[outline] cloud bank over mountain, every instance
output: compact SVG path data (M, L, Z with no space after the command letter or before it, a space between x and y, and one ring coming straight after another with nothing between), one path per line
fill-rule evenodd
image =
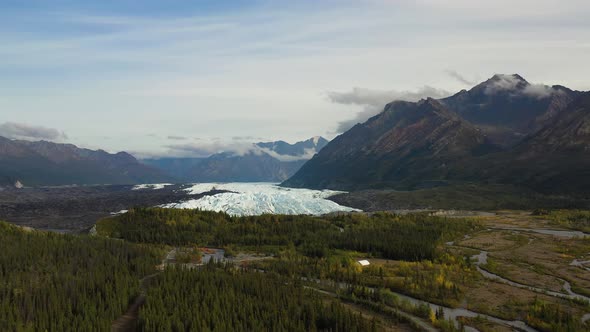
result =
M37 140L39 139L55 141L65 140L67 137L65 133L53 128L49 128L41 126L36 126L23 123L9 122L5 122L0 125L0 136L15 139Z

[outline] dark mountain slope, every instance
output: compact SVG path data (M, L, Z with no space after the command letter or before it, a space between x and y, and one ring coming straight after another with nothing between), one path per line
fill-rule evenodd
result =
M535 133L528 136L511 149L478 157L468 158L455 163L447 175L447 179L452 182L497 183L526 187L547 194L556 194L585 195L590 193L590 93L582 93L567 109L556 115L550 123Z
M348 131L337 137L308 162L291 178L282 184L286 186L299 187L344 189L377 188L381 187L412 188L431 185L430 183L445 179L450 164L461 158L488 153L496 149L477 128L446 109L442 104L432 98L415 103L407 102L394 102L386 106L384 111L363 124L358 124Z
M505 162L500 171L500 182L508 182L522 184L544 192L571 193L590 193L590 92L586 92L569 106L565 111L555 117L551 123L526 139L508 153L498 156Z
M0 138L0 179L5 183L14 183L17 179L27 186L47 185L126 184L162 182L173 181L173 179L159 171L139 163L135 158L123 151L113 155L101 150L94 151L86 149L82 149L70 144L61 144L43 141L35 142L10 140L5 138Z
M439 100L443 104L466 120L479 127L494 143L504 146L511 146L517 143L526 136L533 133L547 124L552 118L566 109L571 102L579 96L580 92L571 90L565 87L556 85L552 86L538 85L531 84L519 75L495 75L491 78L469 90L464 90L450 97Z
M579 153L581 155L590 151L590 92L584 93L569 106L567 111L563 112L554 118L552 122L527 139L522 142L515 150L521 153L525 157L531 157L559 152Z

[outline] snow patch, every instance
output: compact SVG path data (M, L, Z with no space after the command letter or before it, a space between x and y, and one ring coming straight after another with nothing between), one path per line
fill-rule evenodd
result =
M161 183L159 184L144 184L136 185L131 189L134 190L141 190L148 189L157 190L162 189L166 186L173 185L169 183Z
M191 194L198 194L214 190L224 190L232 192L218 194L178 203L166 204L162 207L173 208L200 209L224 212L235 216L269 214L303 214L318 215L341 211L360 211L356 209L340 205L326 198L342 192L329 190L315 190L295 188L285 188L273 183L200 183L184 190Z

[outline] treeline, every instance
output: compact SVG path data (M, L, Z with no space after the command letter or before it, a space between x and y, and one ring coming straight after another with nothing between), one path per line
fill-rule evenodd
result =
M119 241L95 237L66 235L35 231L27 231L0 221L0 331L109 331L113 320L123 313L139 291L139 278L152 272L155 265L159 263L161 251Z
M526 320L528 324L542 331L560 332L579 331L586 331L590 330L587 326L578 319L575 319L571 312L557 304L544 302L536 297L534 302L530 307Z
M370 215L357 214L329 217L323 217L279 215L266 215L250 217L232 217L226 214L205 211L153 208L132 209L125 214L101 220L97 225L98 234L143 243L160 243L176 245L227 246L246 246L253 247L294 245L297 250L310 257L324 257L330 249L354 250L371 253L375 256L393 259L414 260L431 259L435 257L437 245L443 241L473 230L478 227L478 223L473 221L429 216L425 214L397 215L382 213Z
M146 331L335 331L377 331L377 322L367 320L345 308L335 301L323 302L315 292L276 275L244 271L218 264L207 264L202 270L193 270L178 268L168 268L156 279L148 291L146 302L140 311L138 330Z

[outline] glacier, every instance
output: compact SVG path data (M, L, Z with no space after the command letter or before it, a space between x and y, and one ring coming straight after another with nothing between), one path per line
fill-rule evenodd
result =
M172 185L173 184L167 183L159 183L155 184L141 184L133 186L131 190L143 190L148 189L157 190L164 189L164 187Z
M334 212L344 212L361 211L356 209L340 205L326 198L342 192L329 190L317 190L281 187L274 183L199 183L185 189L190 194L198 194L213 190L224 190L229 192L176 203L165 204L161 206L169 208L197 209L225 212L234 216L246 216L266 214L302 214L319 215Z

